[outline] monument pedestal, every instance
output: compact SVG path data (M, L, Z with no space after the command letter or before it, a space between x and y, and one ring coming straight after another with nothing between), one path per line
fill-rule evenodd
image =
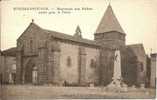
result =
M111 91L115 92L113 91L118 92L125 92L129 89L127 89L127 86L124 82L123 83L121 79L115 79L107 86L107 90Z
M121 87L121 81L119 80L114 80L106 87Z

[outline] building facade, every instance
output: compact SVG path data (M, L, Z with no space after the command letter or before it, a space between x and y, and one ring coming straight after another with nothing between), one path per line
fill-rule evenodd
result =
M13 84L15 83L16 75L16 48L12 48L5 50L1 52L0 61L0 79L2 84Z
M2 84L2 63L1 65L2 61L2 51L0 49L0 84Z
M156 74L157 60L157 53L153 53L152 55L151 53L151 73L150 82L150 86L154 88L156 87Z
M113 73L114 53L116 49L119 49L121 53L122 75L124 81L129 85L136 85L145 84L146 64L146 55L142 44L128 45L125 44L125 38L126 34L121 27L113 11L111 6L109 5L94 35L94 40L90 40L82 38L80 27L78 26L74 35L73 36L58 32L47 30L42 28L37 25L32 21L28 27L23 33L17 40L16 63L17 61L16 67L17 65L16 72L16 82L19 83L28 84L26 83L44 84L63 85L64 83L81 85L85 85L91 83L98 85L105 85L109 84L112 80Z

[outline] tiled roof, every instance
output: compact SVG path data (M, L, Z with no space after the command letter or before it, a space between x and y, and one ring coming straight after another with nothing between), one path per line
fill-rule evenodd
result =
M10 48L6 50L2 51L2 55L11 56L16 56L16 49L17 51L16 47L12 47L14 48Z
M118 21L112 9L111 5L109 5L103 17L102 18L96 31L96 34L101 33L113 31L116 31L121 33L125 33Z
M152 52L151 57L157 57L157 53L153 53Z

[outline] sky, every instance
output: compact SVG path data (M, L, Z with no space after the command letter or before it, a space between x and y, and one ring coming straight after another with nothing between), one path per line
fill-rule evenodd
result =
M0 28L1 36L1 49L4 50L12 47L16 47L16 41L20 35L21 35L31 22L33 18L35 23L45 29L61 32L67 34L73 35L78 24L81 29L83 38L94 40L94 34L109 3L109 1L105 0L1 0L1 10L0 14L1 20L1 30ZM157 0L111 0L110 3L117 18L122 27L126 34L126 44L132 44L143 43L146 53L148 54L157 52L157 11L156 13L157 5ZM46 8L49 10L20 10L17 8L40 8L44 9ZM57 10L57 8L62 9L69 9L63 11L68 13L63 13L62 14L62 10ZM82 8L86 8L86 10L82 10ZM81 10L74 10L76 8ZM68 10L72 8L73 10Z

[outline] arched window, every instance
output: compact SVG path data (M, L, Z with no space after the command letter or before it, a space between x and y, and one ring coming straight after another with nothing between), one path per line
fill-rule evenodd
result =
M69 67L73 66L72 65L71 57L69 55L67 58L67 66Z
M96 68L96 63L94 59L91 59L90 64L91 69L92 68Z

